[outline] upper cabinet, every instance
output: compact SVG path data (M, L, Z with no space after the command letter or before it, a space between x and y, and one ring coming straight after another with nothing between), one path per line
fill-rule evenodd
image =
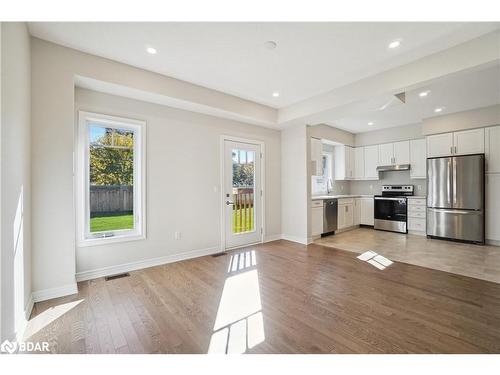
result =
M363 147L364 151L364 179L378 179L379 175L377 169L378 164L379 166L379 148L377 144L372 146L367 146Z
M426 178L426 141L427 140L423 139L410 140L410 177L414 179Z
M354 149L354 178L357 179L363 179L365 176L365 165L364 148L362 147L358 147Z
M320 139L315 138L311 138L311 145L310 149L311 153L311 170L312 175L321 176L323 175L322 158L322 143Z
M490 127L485 129L485 145L486 167L486 173L500 173L500 126L496 126L494 127Z
M476 129L465 131L457 132L453 133L454 135L454 154L459 155L471 154L484 153L484 129Z
M394 143L394 163L392 164L409 164L410 162L410 150L409 141L400 141L402 142L398 142Z
M343 145L339 145L334 147L334 170L335 180L348 180L354 178L355 158L355 152L353 147Z
M383 144L379 145L379 165L389 165L393 164L394 148L392 143L386 143L388 144Z
M448 156L452 154L453 150L453 133L447 133L443 134L433 135L427 137L427 157L435 157Z
M427 136L427 157L433 157L449 156L482 153L485 153L484 140L484 131L483 127L478 129L475 129L457 132Z
M402 141L400 142L383 144L379 145L379 165L409 164L410 160L409 141Z

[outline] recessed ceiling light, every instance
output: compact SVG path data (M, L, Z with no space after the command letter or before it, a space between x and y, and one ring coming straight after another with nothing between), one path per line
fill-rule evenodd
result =
M153 55L157 53L157 50L153 47L147 47L146 50L149 54L153 54Z
M370 126L374 125L374 122L368 122L369 127Z
M438 107L434 109L435 114L436 113L439 113L443 111L444 109L444 107Z
M391 42L390 42L388 46L391 50L392 49L398 48L401 44L401 40L395 40Z
M430 94L430 90L425 90L427 91L423 91L418 94L420 98L421 97L426 97Z
M280 95L280 93L278 92L273 92L272 95L274 97L279 97Z
M270 40L270 41L265 42L265 47L270 50L272 50L276 48L277 47L277 43L274 41Z

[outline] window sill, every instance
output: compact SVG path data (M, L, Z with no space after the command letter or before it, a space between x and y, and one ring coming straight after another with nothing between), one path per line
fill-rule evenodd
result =
M128 235L116 236L104 238L86 239L82 239L78 241L77 246L80 247L84 247L99 246L117 243L129 242L134 241L145 240L147 236L140 234L132 234Z

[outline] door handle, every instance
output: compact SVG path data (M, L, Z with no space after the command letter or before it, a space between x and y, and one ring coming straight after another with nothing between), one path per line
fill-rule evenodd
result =
M234 202L232 202L228 200L227 202L226 200L226 205L234 205Z

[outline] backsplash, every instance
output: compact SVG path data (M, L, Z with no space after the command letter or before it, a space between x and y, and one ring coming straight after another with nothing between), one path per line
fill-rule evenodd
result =
M389 171L380 173L380 180L364 181L357 180L353 181L350 181L350 187L349 194L380 194L382 185L414 185L414 195L426 196L426 179L410 179L410 171Z
M326 182L323 177L319 176L311 176L311 196L318 195L327 194ZM336 181L334 180L331 194L333 195L346 194L350 194L350 181Z

